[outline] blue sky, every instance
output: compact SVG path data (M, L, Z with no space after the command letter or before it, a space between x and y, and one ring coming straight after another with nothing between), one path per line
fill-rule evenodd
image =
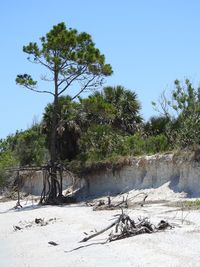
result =
M156 100L164 89L170 91L173 87L173 81L177 79L184 80L187 76L197 87L200 82L200 1L196 0L98 0L73 1L65 0L21 0L17 1L7 0L1 2L1 9L0 24L1 30L0 53L1 62L0 81L1 90L0 117L1 124L0 131L0 139L18 130L25 129L31 125L34 120L40 120L45 106L52 100L50 96L37 94L15 85L16 74L29 73L36 79L43 73L39 66L33 65L26 60L26 55L22 51L22 46L27 44L31 41L37 41L57 23L64 21L68 27L75 28L79 31L85 31L91 34L96 45L106 57L106 61L112 65L114 72L113 76L106 79L106 85L122 85L128 89L135 90L142 105L142 114L146 120L151 116L156 114L151 105L151 101Z

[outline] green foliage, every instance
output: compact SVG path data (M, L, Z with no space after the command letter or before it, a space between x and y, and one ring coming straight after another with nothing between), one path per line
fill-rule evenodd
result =
M83 147L83 138L80 136L87 134L88 129L92 129L98 124L102 126L110 126L109 129L112 129L113 132L117 131L119 135L129 134L130 129L137 128L137 124L141 121L139 114L139 105L135 94L127 90L120 86L114 88L110 87L109 90L109 94L105 93L108 89L104 89L101 93L97 92L83 99L79 97L79 102L75 102L68 96L58 98L58 105L57 109L58 121L56 129L58 134L58 143L57 145L59 158L62 160L71 160L78 156L82 149L80 146L80 138L82 138L81 145ZM50 104L45 108L45 112L43 118L43 132L46 134L48 147L50 147L51 134L52 130L53 106L54 105ZM138 107L131 113L127 112L134 107ZM124 127L125 123L127 126L129 122L129 127ZM125 99L123 103L122 98ZM128 100L128 95L130 99ZM108 131L105 132L109 134Z
M144 131L147 136L152 135L154 136L162 134L166 134L167 129L170 122L170 121L169 117L159 116L158 117L154 116L153 115L144 125Z
M22 74L24 75L17 75L16 82L18 84L20 84L24 86L34 86L38 83L37 82L33 80L31 76L27 74Z
M124 136L119 132L115 130L109 125L93 125L88 129L86 133L84 133L80 140L82 153L78 157L84 161L89 161L91 162L103 160L119 156L131 155L135 156L145 154L153 154L169 150L169 144L167 139L165 135L161 134L156 136L151 136L147 138L144 138L137 134L130 136Z
M149 154L153 154L163 152L169 150L170 148L168 140L166 136L162 134L159 135L153 136L152 136L146 139L146 142L145 153Z
M7 140L0 140L0 187L5 185L8 177L7 169L11 167L14 167L18 165L18 161L17 160L14 156L12 152L9 147L9 141Z
M135 155L140 155L144 153L145 147L145 142L143 138L138 134L134 134L136 135L128 136L125 141L125 146L127 149L127 154L137 156Z
M43 76L44 80L52 80L55 84L54 92L46 91L40 91L36 90L36 83L29 74L21 74L17 76L16 81L17 84L22 85L37 92L49 93L53 95L60 95L73 83L78 80L81 81L81 87L79 93L90 87L95 87L102 83L102 77L112 75L112 69L111 65L105 63L105 56L101 54L99 49L97 49L90 35L84 32L79 33L76 29L67 28L64 22L61 22L53 27L46 35L40 38L40 45L35 42L31 42L27 45L23 47L23 51L28 54L29 61L43 66L53 73L53 77L47 78Z
M45 147L45 136L41 134L40 127L39 125L34 125L29 129L24 131L18 132L18 131L13 135L8 136L4 141L3 139L0 145L0 152L2 156L7 158L7 155L21 166L29 165L40 165L45 162L48 158L48 153L46 148Z
M178 127L177 130L177 142L183 147L189 146L195 144L200 144L200 138L199 140L200 130L200 88L195 89L187 78L185 81L185 85L181 85L180 81L176 80L175 83L176 88L173 92L173 109L178 113L177 122Z
M21 166L41 165L47 161L48 159L48 152L46 148L45 147L45 139L44 135L41 134L40 127L37 125L25 131L19 132L18 132L15 137L16 139L16 143L14 149L14 153L16 158L18 159Z
M169 146L167 138L164 133L167 122L164 118L156 118L151 120L149 133L146 137L142 137L137 133L130 135L131 130L139 128L141 122L141 118L138 111L140 107L135 94L126 90L122 86L115 87L108 87L101 92L96 92L92 95L84 99L79 98L80 102L75 102L69 97L60 97L58 101L58 114L59 120L57 128L60 146L59 151L60 159L66 161L71 161L77 159L87 162L94 162L108 159L121 155L132 155L151 154L166 151ZM50 103L45 110L43 121L43 128L48 137L51 132L51 125L53 109ZM130 110L134 111L129 113Z
M124 140L122 135L115 131L111 126L107 125L92 125L94 126L89 127L87 131L82 136L80 142L81 150L82 152L80 156L85 161L96 161L111 157L115 155L119 155L124 153L123 148L123 144Z
M112 126L124 132L131 134L137 132L139 124L142 122L142 118L139 113L141 108L135 92L133 91L128 90L121 86L117 86L115 87L105 87L101 93L97 92L96 91L95 96L99 98L101 97L106 103L112 105L113 107L113 115Z
M90 97L84 99L80 99L82 107L82 109L86 116L86 120L87 120L89 125L94 124L107 124L111 125L113 123L115 116L116 112L116 108L110 103L106 102L106 100L99 94L95 93L94 95L88 96Z
M4 140L0 140L0 186L4 185L9 174L7 170L12 167L37 165L39 166L46 162L49 158L48 152L45 146L45 136L41 133L39 125L34 125L29 129L24 131L18 132L18 131L14 134L9 136Z
M178 80L175 81L175 89L171 93L171 99L168 100L164 95L159 103L163 113L169 121L166 133L170 141L178 147L183 148L191 146L195 144L200 144L199 133L200 135L200 88L194 88L191 82L186 78L184 85ZM158 106L155 104L154 102L154 106Z
M129 136L127 137L125 143L126 148L128 148L127 153L127 154L132 155L152 154L153 154L166 151L169 150L169 144L167 139L165 135L162 134L154 136L150 136L146 138L141 137L140 135L136 134L137 135Z
M189 201L184 202L185 206L191 208L195 207L193 208L197 207L196 208L200 207L200 199L195 199L197 200Z
M58 100L58 109L57 107L58 122L56 127L57 135L57 150L58 156L60 160L67 160L65 159L72 160L79 152L79 139L82 132L86 126L85 114L82 112L80 104L73 102L69 96L61 96ZM43 115L42 127L44 135L45 133L47 146L50 151L51 140L52 124L53 112L54 112L52 104L48 104Z

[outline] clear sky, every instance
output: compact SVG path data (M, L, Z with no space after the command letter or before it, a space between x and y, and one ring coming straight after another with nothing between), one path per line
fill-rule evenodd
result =
M106 57L106 61L112 65L115 74L106 80L106 85L121 85L136 92L142 105L142 114L146 120L155 113L151 105L151 100L157 100L163 89L172 90L174 79L184 80L187 76L195 85L199 85L200 79L200 0L194 0L73 0L2 0L0 7L0 25L1 29L0 52L1 65L0 78L1 96L0 111L0 138L4 138L9 134L21 129L26 129L35 119L40 120L45 106L52 100L51 96L38 94L16 85L15 80L17 74L28 73L35 79L39 78L41 71L38 65L32 65L26 59L27 55L22 52L22 46L27 44L31 41L37 41L57 23L64 21L68 27L75 28L79 31L85 31L91 34L96 45Z

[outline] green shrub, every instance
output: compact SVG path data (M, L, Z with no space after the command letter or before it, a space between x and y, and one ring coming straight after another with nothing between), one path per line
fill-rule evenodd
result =
M162 134L154 136L149 136L148 138L144 138L137 134L136 135L127 137L125 142L126 144L126 150L127 154L134 155L149 154L153 154L166 151L169 149L169 144L166 136Z
M183 83L178 80L174 81L175 87L173 91L172 89L171 95L168 99L163 92L157 104L154 102L152 103L154 107L159 113L164 114L166 119L169 118L169 122L166 125L165 133L173 146L174 144L180 148L187 148L193 145L200 144L200 138L199 140L200 130L200 87L195 88L189 80L185 78L185 82ZM153 125L148 124L147 130Z
M7 172L6 170L11 167L15 167L18 163L16 159L11 151L8 151L4 152L0 152L0 187L4 186L6 183L8 177L9 177Z
M145 152L148 154L153 154L166 151L169 149L169 144L166 136L162 134L155 136L150 136L150 137L146 139L145 144Z
M193 201L186 201L185 204L186 207L200 207L200 199L197 199Z
M89 127L87 131L82 135L80 142L81 151L82 151L80 156L84 161L88 160L93 161L103 160L103 159L111 157L115 155L123 155L125 154L124 147L124 137L121 135L109 125L94 125L90 127Z
M142 139L140 135L136 134L131 136L126 137L125 144L126 149L127 153L127 154L134 155L140 155L144 153L145 149L145 143L144 139Z
M40 126L33 126L33 127L25 131L17 133L16 136L16 143L14 148L14 152L19 161L21 166L30 165L40 165L44 163L48 158L48 152L46 148L45 147L45 136L41 134L39 127Z

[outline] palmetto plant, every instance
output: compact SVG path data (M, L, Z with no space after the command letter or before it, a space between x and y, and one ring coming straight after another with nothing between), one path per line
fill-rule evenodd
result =
M142 118L139 113L141 108L139 101L138 101L136 93L132 91L126 89L122 86L118 86L114 87L108 86L110 87L106 87L101 91L103 92L95 92L94 97L101 99L108 105L112 106L112 119L110 123L111 124L115 127L127 133L132 134L136 132L137 130L138 125L142 122Z

